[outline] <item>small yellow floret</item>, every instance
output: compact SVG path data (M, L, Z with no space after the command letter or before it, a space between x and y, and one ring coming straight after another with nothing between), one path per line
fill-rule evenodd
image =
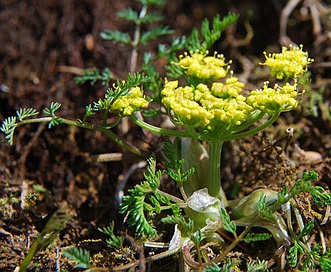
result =
M268 87L268 81L264 85L263 89L260 89L252 91L247 99L247 103L253 107L260 110L271 114L275 112L282 112L291 110L297 107L298 102L297 102L296 98L298 94L296 84L292 85L288 83L285 86L281 87L277 85L273 88Z
M296 78L297 76L307 72L307 65L313 62L314 60L309 58L307 52L303 52L303 45L297 46L290 45L290 48L282 47L282 53L278 53L268 54L264 52L266 59L265 63L262 64L270 67L271 71L271 75L276 77L277 79L290 78Z
M172 110L175 116L181 123L189 126L198 127L204 127L208 125L212 117L214 116L210 113L195 100L194 89L188 86L182 87L178 87L178 81L171 81L165 83L165 87L162 92L163 97L162 102L167 108Z
M211 92L217 97L227 98L228 97L237 97L239 94L243 89L245 85L245 84L239 81L237 77L229 77L231 78L227 78L225 84L224 84L220 82L213 83Z
M197 51L195 52L185 53L182 56L181 54L179 64L182 68L186 70L187 75L206 80L222 78L226 76L228 69L228 63L226 63L223 55L220 55L215 52L213 56L205 56L208 54L208 50L205 55Z
M204 129L211 130L217 127L227 128L235 125L239 125L246 120L253 109L253 106L247 104L244 96L240 95L239 93L245 85L237 80L237 78L231 77L226 80L225 84L221 83L212 83L211 91L207 85L201 83L197 86L195 88L187 86L183 87L177 87L179 82L175 81L165 83L165 87L162 91L163 98L162 101L165 106L173 112L175 118L183 125L195 127L204 130Z
M139 109L148 107L149 103L144 97L143 94L142 90L138 87L133 87L135 88L131 88L128 94L128 95L120 97L112 104L111 109L113 112L119 111L123 116L127 116L132 114Z

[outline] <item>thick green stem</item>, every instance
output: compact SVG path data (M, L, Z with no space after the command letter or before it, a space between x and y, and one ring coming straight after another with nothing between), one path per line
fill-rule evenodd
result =
M209 146L209 183L208 190L210 195L221 199L221 200L225 207L227 204L227 200L225 194L221 185L221 171L220 167L221 163L221 154L223 143L223 141L210 141L208 142Z

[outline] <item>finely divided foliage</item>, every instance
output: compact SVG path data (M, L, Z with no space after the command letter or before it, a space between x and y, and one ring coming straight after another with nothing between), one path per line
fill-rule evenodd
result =
M1 129L8 143L13 144L14 129L24 124L47 122L49 127L64 124L103 132L122 147L144 158L147 154L124 141L111 130L126 116L130 116L133 122L145 130L162 135L180 138L174 141L166 140L162 148L160 159L163 163L159 166L156 161L157 154L149 158L143 181L129 190L120 207L120 212L126 214L127 224L134 228L138 241L161 238L158 230L159 224L176 224L174 238L178 239L178 249L166 251L169 255L182 249L183 258L193 269L211 271L234 271L242 266L240 259L226 257L240 243L253 243L274 238L278 247L287 246L287 266L307 271L319 267L328 272L331 268L331 251L318 244L311 248L306 239L314 233L315 221L305 222L293 199L301 193L309 193L317 206L331 206L331 196L323 187L312 184L319 176L314 170L303 174L302 178L296 180L291 188L285 186L278 192L267 189L259 189L236 201L228 202L221 184L220 173L221 151L224 142L252 135L271 125L281 113L296 108L301 91L298 78L307 72L307 67L312 61L301 45L283 48L281 53L265 54L265 62L259 64L270 67L270 73L279 81L273 86L267 81L258 89L249 91L230 68L231 60L216 52L210 54L209 50L226 28L238 19L238 15L230 13L222 19L216 15L211 24L205 19L200 30L194 29L190 37L174 38L170 46L159 45L158 56L167 59L168 78L163 80L155 65L156 57L151 53L144 53L141 72L135 72L139 45L146 45L152 40L174 32L166 26L157 26L143 32L141 26L160 21L164 18L158 13L148 11L151 5L164 5L164 0L138 0L142 5L141 12L128 8L118 12L118 16L135 24L135 35L114 30L107 30L101 33L101 38L133 47L130 70L126 80L116 80L111 87L110 82L116 79L108 67L100 73L95 67L92 71L85 70L82 76L76 78L77 83L89 82L93 85L98 81L108 87L104 97L86 107L84 118L76 120L65 119L56 114L62 104L53 101L42 113L47 117L35 118L39 113L34 109L19 109L16 116L8 117L2 124ZM63 253L74 260L79 268L91 268L89 252L81 249L71 248ZM149 124L141 115L152 102L155 106L144 113L149 117L161 114L172 121L177 129L167 129ZM98 230L107 236L106 243L119 251L123 250L124 237L114 235L114 222ZM246 261L247 271L268 271L268 261L256 259ZM161 181L171 179L178 186L180 197L162 191ZM102 125L91 124L87 119L99 111L105 112ZM64 216L60 224L51 234L52 240L63 227ZM50 239L41 236L42 247L48 246ZM263 228L268 232L256 233L251 228ZM222 237L226 232L234 239L227 241ZM186 165L196 159L194 166ZM150 97L143 92L150 91ZM206 148L200 142L205 141ZM295 220L290 216L295 213Z
M4 120L0 129L2 132L6 134L6 139L8 143L12 145L13 143L14 132L19 123L23 121L23 119L31 117L38 115L38 113L35 109L31 108L26 109L24 108L17 111L16 110L17 117L12 116Z

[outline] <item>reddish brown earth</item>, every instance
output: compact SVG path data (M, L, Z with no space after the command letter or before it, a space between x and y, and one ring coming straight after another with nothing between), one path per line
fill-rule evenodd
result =
M78 245L91 251L95 264L101 267L111 267L114 261L104 253L101 259L98 254L106 249L105 242L87 242L86 239L100 239L103 235L96 229L107 225L114 219L119 231L123 229L123 217L118 215L114 197L119 177L127 171L133 161L95 163L92 155L103 153L122 152L120 148L100 133L61 126L48 129L46 124L23 126L17 129L13 146L0 145L0 271L13 271L21 263L37 235L44 227L51 214L63 205L68 206L68 212L72 218L56 240L51 250L41 250L35 255L34 263L40 266L30 271L55 271L57 258L62 268L73 272L73 263L63 257L56 257L55 252L69 246ZM3 0L0 4L0 121L15 114L16 109L32 107L40 111L53 101L62 103L60 111L61 116L74 119L83 117L85 106L101 98L105 90L104 86L76 85L74 78L84 68L96 67L101 70L107 67L121 79L128 74L130 49L101 39L99 33L107 28L133 33L132 25L116 17L116 12L130 5L135 9L139 9L139 4L132 0L93 1L89 0L78 1L72 0L27 1ZM331 55L330 49L331 21L330 13L319 14L320 21L312 17L309 9L300 3L290 16L288 35L297 44L302 44L316 62L310 66L312 81L298 110L283 115L274 127L259 135L227 144L224 151L223 180L230 195L236 181L241 183L240 196L260 186L279 189L288 181L291 174L313 169L320 174L320 182L327 190L331 184L330 165L331 146L330 87L331 82L329 78ZM240 13L240 21L228 30L215 48L233 61L233 68L253 86L261 81L263 76L250 69L250 65L268 48L279 48L279 35L280 15L287 1L209 1L169 0L165 7L154 8L165 15L165 23L176 30L174 35L188 35L193 26L199 26L204 17L211 18L218 13L224 15L230 10ZM142 147L152 149L157 140L148 146L139 128L132 126L126 134L119 127L114 130L126 140ZM272 143L283 135L288 126L296 129L287 151L280 154ZM167 258L155 264L161 271L176 271L177 264L175 259ZM331 246L330 224L326 224L323 229L327 245ZM142 175L138 173L129 180L129 188L141 181ZM251 41L244 26L245 22L249 22L254 35ZM158 44L153 43L149 46L142 47L141 51L154 51ZM37 191L34 185L41 185L46 192ZM306 209L307 202L302 199L300 208ZM170 37L161 39L164 44L170 41ZM312 104L316 109L316 115L312 114ZM170 184L168 189L175 191L174 186ZM2 133L0 140L5 139Z

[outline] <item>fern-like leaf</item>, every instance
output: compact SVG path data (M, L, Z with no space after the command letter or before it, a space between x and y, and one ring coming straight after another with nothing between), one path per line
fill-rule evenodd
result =
M23 119L37 115L38 113L35 109L31 108L24 108L17 111L16 110L17 117L13 116L9 117L4 120L0 129L6 136L5 137L6 141L3 141L3 143L9 143L11 146L13 143L13 139L15 130L18 125L18 123L23 121Z
M167 161L166 162L166 172L169 176L169 177L177 182L181 183L186 181L195 171L193 167L188 169L187 171L182 172L182 167L184 163L184 160L180 158L179 149L175 149L175 144L168 140L164 143L164 155Z
M17 127L17 118L13 116L11 116L4 120L0 129L6 136L5 137L5 138L10 145L14 144L13 143L14 132L16 127Z
M50 122L49 123L48 128L51 128L53 126L58 125L64 122L62 120L61 118L56 116L55 113L55 111L59 109L61 106L61 104L57 102L51 102L50 107L51 108L45 108L43 111L44 114L46 115L50 115L52 118Z
M262 193L259 198L257 205L258 213L259 211L260 216L269 218L273 218L273 214L269 207L268 208L266 194Z
M110 40L114 42L115 43L129 44L131 43L131 39L129 34L128 33L124 33L116 30L106 30L106 31L101 33L100 35L103 39L108 40Z
M135 226L137 235L141 236L143 233L148 237L155 236L157 233L154 228L152 220L149 219L150 215L154 215L156 213L160 213L166 209L171 209L176 216L180 216L179 205L171 203L171 199L167 196L162 194L159 190L160 180L164 172L160 170L156 171L156 162L154 158L150 158L148 161L147 171L144 175L145 181L142 182L129 191L130 195L128 196L124 196L120 211L122 213L128 213L128 221L129 226Z
M197 29L193 29L191 36L188 41L187 46L188 51L194 51L198 50L204 52L210 49L215 42L221 37L221 33L233 23L237 20L239 16L234 13L230 13L221 20L219 15L214 17L211 28L208 20L206 19L203 21L201 29L201 35L204 40L201 44L199 37L199 33Z
M81 268L86 269L90 267L90 256L89 251L88 251L84 249L79 249L75 247L70 247L72 248L66 249L64 250L63 254L67 257L73 260L77 263L77 268Z
M236 226L234 222L230 220L230 216L229 215L226 211L226 210L222 208L220 211L220 216L222 221L222 225L226 231L230 232L231 233L236 237Z
M146 217L145 212L149 210L149 211L154 210L153 206L145 202L146 197L150 194L155 192L155 191L160 185L160 179L162 175L162 171L156 171L156 163L154 158L151 158L148 160L147 173L144 173L145 181L140 184L141 185L136 185L133 189L129 190L130 196L124 196L121 205L120 212L123 213L128 212L129 217L128 222L129 226L136 226L136 232L139 236L144 234L149 237L156 235L156 231L150 221ZM152 202L156 200L156 198L152 198Z
M185 76L185 70L178 65L169 65L165 67L167 71L168 71L167 76L174 79L177 79ZM178 59L176 59L172 61L175 63L178 63Z
M321 267L322 271L331 271L331 250L328 248L324 254L319 258L319 266Z
M57 102L51 102L50 107L51 108L45 108L43 112L44 114L48 115L55 116L55 111L59 109L61 106L61 104Z
M123 248L123 243L125 238L122 236L116 236L114 233L114 221L112 221L109 225L109 226L103 228L99 228L98 230L103 233L109 236L110 237L106 240L107 244L108 244L116 248L121 249Z
M148 14L147 14L142 18L140 18L140 22L141 24L145 24L161 21L165 18L157 12L152 12Z
M300 233L298 237L298 239L300 239L304 237L310 233L314 227L314 220L309 221L306 225L305 223L305 225L301 232Z
M193 52L202 48L201 41L199 37L199 30L197 28L193 28L192 33L191 31L191 36L188 38L186 46L187 51L193 51Z
M163 44L159 45L158 52L159 56L168 59L169 63L169 64L164 67L168 71L167 76L170 78L177 79L185 76L185 70L178 65L174 65L174 63L178 63L178 57L177 59L178 52L184 49L190 41L184 36L180 37L182 38L174 38L171 44L169 49L164 45Z
M161 36L172 34L174 31L169 29L169 27L167 26L158 26L142 34L141 37L140 41L143 45L147 45L149 41L157 38Z
M314 191L312 192L312 196L316 204L321 205L327 205L331 206L331 193L327 193L323 187L319 186L314 186Z
M136 197L130 198L123 197L123 201L121 207L121 211L122 213L127 210L129 210L129 217L128 222L129 226L135 226L137 235L140 236L144 234L148 237L154 236L157 234L156 231L152 225L147 219L144 213L144 201L145 197L141 197L137 196ZM132 193L133 191L129 192Z
M120 18L137 23L139 19L139 15L137 11L135 11L130 7L128 8L127 8L118 12L117 11L117 16Z
M270 271L266 268L268 268L268 261L264 260L260 260L259 259L255 260L248 260L246 264L247 268L246 272L247 271L258 272L265 272Z
M177 55L177 52L184 49L187 41L186 36L181 36L183 37L177 37L173 39L169 47L168 47L164 44L160 44L158 47L158 56L166 58L169 62L174 61Z
M184 236L188 237L194 233L194 221L190 219L189 218L187 222L186 220L183 216L179 215L169 215L166 217L161 219L162 222L166 224L177 224L183 235Z
M219 15L214 18L213 21L212 25L212 29L209 29L209 22L204 28L204 24L202 27L201 33L205 40L202 46L202 50L205 51L211 48L212 45L221 37L221 33L238 19L239 15L234 13L230 13L221 20Z
M288 254L289 263L290 267L296 267L296 266L298 263L298 257L299 253L302 254L304 253L304 251L297 241L296 242L295 240L293 245L289 250L289 256Z
M101 81L103 86L108 86L110 81L111 80L115 78L109 69L110 68L105 68L100 74L97 68L92 68L94 69L91 71L84 69L83 74L84 75L75 77L76 84L82 84L86 82L91 82L89 83L93 86L97 81Z
M22 109L18 109L20 110L16 111L17 117L18 115L18 120L21 121L25 118L32 117L32 116L36 116L38 113L35 109L31 108L24 108Z

